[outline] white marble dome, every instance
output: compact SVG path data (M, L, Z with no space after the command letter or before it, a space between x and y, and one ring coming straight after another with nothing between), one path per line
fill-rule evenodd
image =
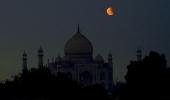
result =
M79 28L78 31L78 32L69 39L66 43L64 49L65 54L67 55L72 54L70 55L75 54L81 54L79 55L83 54L84 55L85 54L90 55L88 54L92 55L93 51L93 48L91 42L83 35L79 32Z

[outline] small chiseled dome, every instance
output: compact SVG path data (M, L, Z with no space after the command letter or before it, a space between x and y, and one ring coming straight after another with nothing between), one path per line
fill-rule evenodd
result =
M26 52L24 50L23 56L27 56Z
M91 43L85 36L80 33L79 28L78 26L78 30L76 34L72 36L72 38L67 41L65 45L64 51L66 55L73 54L87 54L90 55L88 54L92 55L93 51L93 48Z
M61 56L59 56L55 58L55 62L61 62L62 60Z
M38 50L38 52L43 52L43 50L41 46L40 47Z
M100 62L104 62L104 60L102 56L98 54L95 58L95 61Z

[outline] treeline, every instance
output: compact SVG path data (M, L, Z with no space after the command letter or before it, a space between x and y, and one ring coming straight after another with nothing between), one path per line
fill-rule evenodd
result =
M114 90L113 95L114 98L118 98L120 100L170 100L170 68L167 67L167 62L164 54L160 54L156 52L152 51L151 51L147 57L146 55L143 59L136 61L131 61L129 65L127 67L128 71L125 77L127 85L120 88L116 90Z
M44 68L39 68L37 69L32 69L29 71L22 73L22 74L15 77L14 80L10 81L6 81L5 83L1 83L0 86L0 99L3 100L66 100L70 99L77 100L98 99L107 100L108 98L106 92L102 86L98 85L91 86L87 87L83 87L75 81L70 80L67 76L59 72L57 76L52 75L49 70L50 69Z
M114 85L110 96L108 93L101 85L96 85L92 86L84 87L75 81L71 80L65 75L61 73L60 74L59 72L57 76L52 75L49 70L48 68L44 68L32 69L21 74L16 76L12 81L6 81L5 83L1 83L0 86L0 99L5 100L69 100L105 100L170 100L170 68L167 68L167 62L164 54L160 54L156 52L151 51L149 55L144 57L143 59L135 61L131 61L129 65L127 67L128 71L125 77L127 83L123 83Z

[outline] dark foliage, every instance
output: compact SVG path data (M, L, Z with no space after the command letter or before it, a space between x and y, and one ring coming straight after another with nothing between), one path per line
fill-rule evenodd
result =
M127 81L128 85L128 95L129 99L134 100L146 100L144 99L153 100L160 100L164 94L163 91L164 93L166 89L169 85L164 83L168 82L169 79L165 79L166 77L170 77L170 75L167 75L169 72L167 68L166 67L166 60L164 55L162 54L161 56L159 53L151 51L150 54L140 61L132 61L130 65L127 66L128 70L127 74L125 77Z
M29 71L25 72L20 75L15 77L13 81L6 81L3 85L1 82L0 87L0 97L1 99L10 100L16 99L17 100L64 100L71 99L78 100L97 99L106 100L107 98L106 92L105 91L101 86L97 85L89 87L84 87L80 86L77 82L73 81L66 77L67 76L61 73L58 73L57 77L51 74L49 70L46 68L40 68L38 69L32 69Z

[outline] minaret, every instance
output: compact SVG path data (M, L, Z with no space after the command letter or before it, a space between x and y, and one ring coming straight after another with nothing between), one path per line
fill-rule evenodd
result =
M137 49L136 53L137 53L136 57L137 55L137 61L141 61L142 59L142 50L141 49Z
M24 51L23 55L21 56L23 56L23 60L22 71L24 73L28 71L27 66L27 55L25 51Z
M111 64L112 64L112 54L110 52L108 55L108 63Z
M43 67L43 58L44 54L43 56L43 50L41 46L40 47L38 50L38 67L41 68Z
M109 83L108 88L110 88L111 89L114 83L113 74L113 64L112 59L113 61L112 56L112 54L110 52L108 55L108 64L109 68L108 73L108 80L109 78L108 83Z

